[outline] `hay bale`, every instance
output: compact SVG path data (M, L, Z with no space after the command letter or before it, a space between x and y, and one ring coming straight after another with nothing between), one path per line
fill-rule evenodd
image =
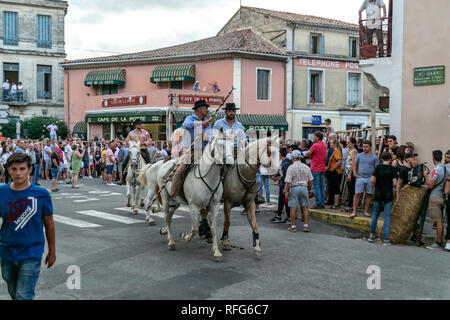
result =
M392 244L404 244L410 235L417 227L417 223L420 216L423 203L427 193L427 187L417 187L406 185L408 186L403 187L399 195L399 201L394 203L391 214L389 238Z

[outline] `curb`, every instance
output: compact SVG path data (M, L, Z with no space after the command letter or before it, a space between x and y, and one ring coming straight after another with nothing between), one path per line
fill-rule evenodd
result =
M356 217L352 219L348 215L344 214L335 213L313 209L309 209L310 217L316 220L324 222L330 224L344 226L354 229L362 231L370 232L371 228L371 223L372 219L365 217ZM435 236L428 234L422 234L422 242L435 242ZM384 224L381 219L377 224L376 234L378 234L381 236ZM301 218L301 211L298 211L298 214Z

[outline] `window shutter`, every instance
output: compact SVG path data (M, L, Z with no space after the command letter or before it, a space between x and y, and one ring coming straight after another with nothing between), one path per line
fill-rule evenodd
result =
M37 18L37 28L36 32L37 36L37 46L41 48L51 48L52 38L52 27L51 16L46 16L38 15Z
M354 56L353 51L353 38L350 37L349 40L349 57L353 57Z
M324 46L324 37L322 34L319 38L319 54L323 54L325 53Z
M348 83L348 90L349 102L348 100L349 105L359 105L361 104L359 100L360 96L359 83L359 76L354 74L350 74L349 76Z
M4 44L7 45L18 45L18 14L15 12L4 12L3 16L4 28L3 36L4 38Z
M313 38L313 34L310 34L310 53L314 53L314 47Z

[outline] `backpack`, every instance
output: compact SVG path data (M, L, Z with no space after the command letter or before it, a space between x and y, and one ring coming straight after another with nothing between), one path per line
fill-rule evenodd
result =
M420 187L426 183L426 181L425 177L423 173L424 169L424 164L420 164L416 166L412 168L412 169L408 174L408 184L412 186Z

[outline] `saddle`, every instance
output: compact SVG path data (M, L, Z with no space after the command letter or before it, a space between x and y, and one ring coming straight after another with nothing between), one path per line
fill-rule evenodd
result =
M178 190L177 194L183 199L183 201L187 202L186 199L184 192L184 184L187 177L190 172L195 166L195 164L185 164L184 167L183 172L180 174L182 178L174 182L175 170L177 169L177 165L175 162L168 171L163 178L163 180L171 181L172 183L176 183L176 185L172 185L171 188L173 190Z

